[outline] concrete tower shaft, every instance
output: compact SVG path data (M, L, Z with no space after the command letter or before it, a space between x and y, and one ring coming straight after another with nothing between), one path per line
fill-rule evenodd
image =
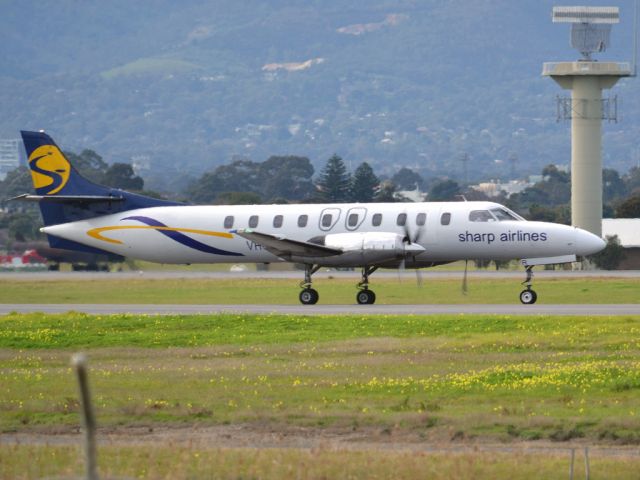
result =
M552 77L563 89L571 90L571 119L572 123L571 152L571 166L572 194L571 199L572 225L601 236L602 232L602 136L603 103L602 91L613 87L619 78L632 75L629 63L598 62L592 61L579 61L575 62L544 63L543 75Z

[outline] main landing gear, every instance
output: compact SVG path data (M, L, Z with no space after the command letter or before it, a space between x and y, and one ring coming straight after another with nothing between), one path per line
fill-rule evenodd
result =
M359 290L356 296L357 304L374 304L376 299L376 295L373 291L368 289L369 283L368 279L369 275L376 271L379 268L376 266L371 267L365 266L362 270L362 279L357 286Z
M312 275L318 271L321 266L308 264L305 267L305 279L299 284L302 289L299 295L300 302L305 305L312 305L317 303L319 298L318 292L312 288ZM355 297L358 304L374 304L376 299L375 293L368 288L369 284L369 276L378 269L377 265L372 267L364 267L361 274L362 278L357 286L359 290Z
M318 271L321 265L315 265L305 264L305 277L304 281L300 283L300 286L303 290L300 292L299 297L300 302L305 305L312 305L317 303L319 298L319 294L316 290L312 288L312 280L311 278L312 274Z
M529 265L525 267L526 273L526 280L522 283L527 287L520 294L520 300L522 304L534 304L537 299L537 295L535 291L531 289L532 284L533 272L533 265Z

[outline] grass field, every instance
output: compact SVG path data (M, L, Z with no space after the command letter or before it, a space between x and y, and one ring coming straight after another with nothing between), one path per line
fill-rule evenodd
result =
M303 317L280 315L149 316L122 315L94 316L76 313L63 315L28 314L0 316L0 430L5 436L12 432L33 434L74 431L79 422L76 388L68 362L72 352L82 350L90 354L91 378L99 424L106 429L229 426L283 434L302 429L312 435L339 436L361 432L368 442L383 444L434 444L538 441L564 445L568 442L634 446L640 444L640 317L477 316L323 316ZM369 478L374 464L379 478L415 478L416 472L432 472L430 478L494 478L499 477L526 478L567 478L568 457L471 453L448 455L403 452L275 450L176 446L175 461L151 466L150 459L167 457L162 446L113 446L104 449L110 474L154 478L192 478L220 470L222 478L332 478L335 471L353 471L352 478ZM77 471L76 451L68 446L14 445L0 449L0 466L27 472L26 479L43 475L38 465L52 466L47 476ZM640 460L637 456L622 460L602 459L592 468L620 474L615 478L636 478Z
M323 449L307 450L298 449L208 448L170 445L163 447L103 447L100 451L100 473L108 478L125 474L127 478L208 479L252 479L279 480L291 478L298 479L421 479L440 480L463 479L525 479L566 480L569 476L570 452L542 455L538 453L471 452L435 453L377 450L360 451ZM70 447L17 445L0 448L0 478L15 479L49 478L52 473L79 478L83 471L80 448ZM592 455L590 463L591 479L637 479L638 460L630 458L604 458ZM576 479L585 479L583 457L578 452L574 465Z
M263 304L297 304L299 289L297 279L276 279L254 278L218 279L186 278L164 279L92 279L86 280L22 281L18 274L14 280L0 280L0 303L93 303L232 304L252 303ZM435 281L425 280L422 287L417 286L411 273L400 281L396 278L372 276L371 288L377 293L377 304L492 304L519 303L518 296L522 288L519 279L501 278L484 278L480 280L470 279L468 292L465 296L461 290L461 279L439 279ZM639 303L640 279L626 278L545 278L537 280L534 285L540 303L555 304L571 303L578 304ZM318 278L313 285L320 292L320 303L341 304L354 304L357 279L331 278Z

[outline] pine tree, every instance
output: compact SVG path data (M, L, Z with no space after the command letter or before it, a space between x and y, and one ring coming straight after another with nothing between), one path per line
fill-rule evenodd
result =
M328 202L346 202L350 200L350 196L351 178L342 160L342 158L335 154L327 161L327 163L320 173L320 176L316 184L318 188L320 201Z
M376 194L380 182L373 170L367 162L362 162L355 171L352 180L351 197L352 201L365 203L372 202Z

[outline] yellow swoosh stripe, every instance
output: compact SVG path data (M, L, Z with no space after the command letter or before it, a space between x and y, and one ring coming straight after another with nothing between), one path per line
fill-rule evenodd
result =
M160 227L158 226L141 226L132 225L128 226L111 226L95 228L87 231L87 235L98 240L116 244L122 244L122 241L106 237L102 235L103 232L115 230L142 229L162 230L167 231L173 231L196 234L212 236L232 239L233 235L229 233L187 228Z

